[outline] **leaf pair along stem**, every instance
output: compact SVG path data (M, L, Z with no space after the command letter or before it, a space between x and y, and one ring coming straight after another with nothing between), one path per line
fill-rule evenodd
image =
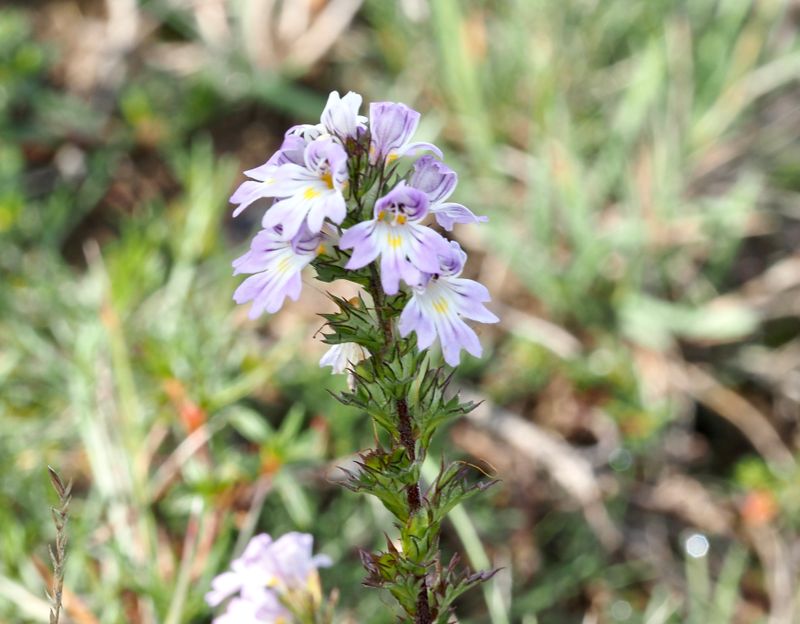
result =
M392 318L387 313L386 300L379 281L377 269L373 263L370 267L370 284L369 291L374 303L375 313L384 338L383 354L391 350L395 343L394 331ZM416 442L413 432L413 428L406 398L401 397L396 399L395 406L400 440L411 462L416 461ZM415 624L432 624L433 621L429 603L427 581L424 575L420 579L421 584L417 600L415 620ZM420 510L422 504L420 486L418 481L406 486L406 495L410 514L413 515Z

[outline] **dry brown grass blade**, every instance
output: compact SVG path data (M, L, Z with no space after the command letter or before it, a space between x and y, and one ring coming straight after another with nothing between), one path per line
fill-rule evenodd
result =
M689 364L683 367L676 364L670 368L672 382L679 388L726 420L743 433L753 446L774 469L792 469L796 464L791 452L784 443L767 417L751 403L734 391L724 386L713 376L698 366Z
M601 489L590 463L562 439L531 422L524 420L516 415L495 405L473 392L461 392L462 399L482 403L466 416L469 422L492 433L545 469L554 481L560 485L568 494L580 504L587 521L604 547L610 550L616 549L621 543L622 536L610 518L603 504Z
M501 325L509 331L521 337L547 349L562 359L570 359L579 355L583 349L579 340L563 328L542 318L514 308L495 303L494 307L501 319Z
M765 581L770 600L770 607L768 624L796 624L794 603L793 593L796 589L797 585L795 576L792 570L791 549L775 528L768 525L748 528L748 537L762 564L766 577Z
M292 45L286 60L290 66L303 67L308 67L312 65L324 55L347 28L364 0L330 0L309 27Z
M662 513L669 513L681 519L690 525L709 533L729 536L733 528L735 518L733 514L711 495L701 482L682 474L670 474L662 477L652 489L637 496L637 503L648 509Z
M217 427L207 424L203 424L183 440L159 467L151 481L151 500L156 501L162 496L183 465L199 451L200 451L216 432Z
M96 617L94 616L80 597L72 592L67 587L62 590L63 606L64 610L75 624L100 624ZM52 586L53 582L53 575L45 562L35 555L32 555L32 563L43 580L48 586Z

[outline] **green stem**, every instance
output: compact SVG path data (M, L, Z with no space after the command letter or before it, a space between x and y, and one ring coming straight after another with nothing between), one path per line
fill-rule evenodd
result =
M380 356L381 360L392 347L395 341L392 319L387 315L385 297L380 284L377 269L373 263L370 267L370 293L373 299L376 317L384 338L384 343ZM416 441L406 399L402 397L396 400L396 411L400 441L412 463L416 459ZM432 624L433 620L430 611L427 583L424 575L420 577L421 585L416 606L415 624ZM412 516L421 509L421 494L419 482L406 486L406 495L410 513Z

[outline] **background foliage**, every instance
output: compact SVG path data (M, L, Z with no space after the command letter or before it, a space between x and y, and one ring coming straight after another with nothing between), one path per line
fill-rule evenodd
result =
M337 564L322 575L326 588L339 587L341 621L391 622L379 592L363 589L356 547L377 547L389 519L382 509L340 487L338 470L373 436L363 415L339 405L328 393L345 383L318 369L320 311L331 311L323 293L306 290L300 303L255 324L231 303L230 260L238 255L255 223L230 220L226 201L242 170L262 163L289 124L317 119L329 89L360 91L369 100L403 100L423 112L422 137L442 144L462 180L455 198L492 219L487 227L458 229L504 322L481 333L487 357L463 365L457 379L466 397L485 401L465 422L450 429L437 443L503 479L499 487L450 514L444 549L465 551L474 566L503 568L484 592L460 600L461 622L750 622L789 623L800 619L798 437L800 370L800 262L794 250L800 234L800 144L798 4L788 0L594 0L530 1L384 0L41 0L0 7L0 622L46 622L47 544L54 540L47 464L74 481L65 588L66 615L75 623L209 622L202 598L210 580L256 531L308 530Z

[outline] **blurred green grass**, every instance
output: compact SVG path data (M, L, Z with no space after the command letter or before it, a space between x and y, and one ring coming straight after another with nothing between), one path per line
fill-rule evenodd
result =
M402 99L425 113L420 133L439 142L462 180L455 197L491 219L486 229L456 232L477 258L503 320L501 331L484 333L487 357L464 365L460 383L561 442L589 468L620 545L604 545L591 511L554 473L473 425L461 425L439 442L443 451L496 467L504 483L494 494L458 510L443 539L446 552L465 549L471 562L503 567L486 593L462 599L460 622L790 622L798 616L797 577L785 553L797 545L797 350L798 132L797 83L800 67L796 4L774 0L491 2L445 0L365 1L348 27L349 2L322 2L308 25L289 2L264 15L260 1L215 3L221 13L208 16L198 4L151 1L126 3L62 2L0 11L0 475L0 621L47 621L42 565L52 538L47 464L76 481L66 579L68 615L76 622L206 622L211 616L201 600L210 580L255 531L309 530L337 565L322 577L326 587L340 587L342 621L391 622L383 596L362 588L356 548L379 544L387 514L335 486L335 466L370 441L366 419L339 406L326 392L342 382L317 369L311 337L321 323L312 304L301 304L275 318L252 324L232 305L229 266L252 224L231 224L225 202L240 170L262 162L289 124L315 119L329 89L358 90L369 100ZM132 23L140 34L103 48L98 27ZM683 541L694 531L708 535L711 552L698 560L686 554ZM97 49L77 44L96 35Z

